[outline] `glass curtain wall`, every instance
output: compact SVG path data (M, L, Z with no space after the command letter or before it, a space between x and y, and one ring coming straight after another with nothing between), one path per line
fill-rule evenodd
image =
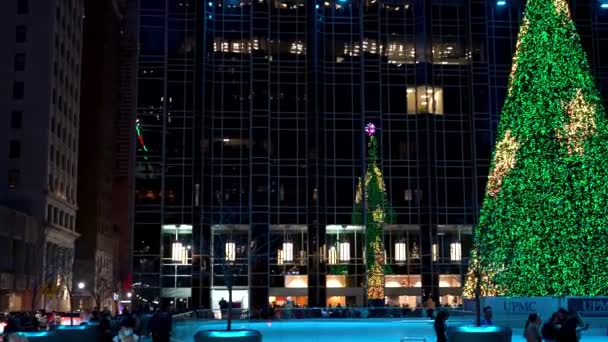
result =
M458 303L471 246L471 234L487 176L497 117L503 102L521 10L520 1L508 1L508 7L482 0L342 0L307 2L299 0L214 0L206 1L140 0L140 48L138 78L136 188L133 281L136 300L147 305L163 302L211 309L225 293L217 253L233 256L248 269L239 280L241 304L255 309L273 302L286 303L289 296L297 305L325 306L328 302L362 306L365 285L364 228L352 226L357 181L365 175L367 146L363 128L370 121L378 127L379 159L395 221L386 226L383 236L387 259L387 302L393 305L417 305L429 296L444 304ZM231 233L235 250L225 244ZM240 255L237 243L248 252Z
M139 9L138 101L135 116L137 129L134 135L137 140L135 213L133 257L133 279L134 301L139 305L145 306L172 305L179 310L191 307L192 269L192 259L200 253L192 242L192 231L198 229L199 221L195 219L195 190L200 182L194 172L196 156L200 148L195 122L201 114L195 108L195 95L199 87L195 84L197 27L200 21L197 15L197 1L141 0ZM180 254L179 261L176 253Z

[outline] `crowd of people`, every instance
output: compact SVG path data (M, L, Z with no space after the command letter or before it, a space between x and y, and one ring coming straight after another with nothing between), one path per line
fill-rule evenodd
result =
M569 311L562 308L552 315L550 319L543 324L539 315L535 314L530 314L525 326L524 335L527 342L540 342L544 340L546 342L576 342L580 341L582 332L590 327L586 324L578 312L571 310Z
M169 342L172 329L172 313L168 307L163 310L157 310L152 316L141 311L130 313L127 308L123 310L122 314L113 318L105 314L103 318L99 321L99 326L101 337L101 342L139 342L142 336L150 336L153 342ZM93 312L91 321L95 321L97 313Z
M30 332L39 330L41 325L42 316L47 316L42 312L17 312L13 313L9 313L5 318L5 323L4 334L22 331ZM44 324L49 320L44 319L42 324Z
M589 324L586 324L578 312L561 308L552 315L550 319L543 323L540 316L536 313L531 313L525 323L523 335L527 342L579 342L583 331L589 329ZM435 317L434 326L437 338L437 342L447 342L447 321L450 314L446 311L439 311ZM480 322L481 326L489 326L494 325L492 309L489 305L483 308L482 315Z
M91 311L85 310L81 312L79 317L73 321L78 324L90 324L98 329L101 342L139 342L141 336L150 336L153 342L169 342L172 329L172 314L169 308L158 310L151 315L140 311L131 312L125 307L122 312L113 314L107 309L101 311L95 310ZM44 330L54 330L56 326L61 324L61 315L55 312L44 313L40 311L35 313L19 312L10 314L5 318L4 338L6 342L12 334L20 332L34 332Z

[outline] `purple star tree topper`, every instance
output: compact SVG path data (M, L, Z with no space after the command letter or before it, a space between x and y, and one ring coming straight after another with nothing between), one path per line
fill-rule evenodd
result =
M376 128L374 124L372 123L368 123L365 127L365 131L367 135L371 137L372 136L375 134L376 130Z

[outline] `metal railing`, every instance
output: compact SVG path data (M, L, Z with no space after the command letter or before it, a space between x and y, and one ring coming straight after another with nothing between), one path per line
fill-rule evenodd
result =
M291 308L283 307L268 307L261 309L253 310L237 308L232 308L232 319L239 320L264 320L275 319L286 320L309 319L358 319L391 318L395 319L402 318L430 318L428 311L424 308L382 307L373 308L371 307L337 307L325 308L321 307L307 308L295 307ZM193 320L222 320L228 318L228 310L212 309L205 309L201 310L196 310L180 314L174 316L174 321ZM449 311L451 317L473 317L474 313L460 309L448 308L439 308L434 310L434 314L439 310L444 310Z

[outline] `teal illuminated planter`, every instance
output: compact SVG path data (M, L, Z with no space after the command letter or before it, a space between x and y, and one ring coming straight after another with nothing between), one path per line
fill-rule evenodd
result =
M66 342L89 341L99 341L101 336L100 337L99 327L91 325L81 325L69 326L57 326L53 331L59 339L59 341Z
M207 330L205 331L200 331L195 334L194 339L195 342L262 342L262 335L259 331L255 330Z
M43 342L57 342L61 341L58 337L54 332L42 331L38 332L20 332L10 335L16 335L28 341ZM6 339L7 341L10 339Z
M512 331L510 327L494 326L480 326L469 325L465 326L453 327L448 328L448 342L511 342L512 336Z

